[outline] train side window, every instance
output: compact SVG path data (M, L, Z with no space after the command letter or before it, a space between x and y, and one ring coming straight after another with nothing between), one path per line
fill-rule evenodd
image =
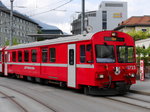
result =
M56 60L56 49L54 48L50 48L50 62L55 62Z
M31 58L33 59L31 59L33 63L34 62L37 62L37 51L35 49L31 51L32 55L32 57Z
M69 52L69 65L74 65L74 49L70 49Z
M29 52L30 51L26 50L24 52L24 61L27 62L29 61Z
M86 51L91 51L92 47L91 43L90 45L89 43L86 47Z
M18 62L22 62L22 51L18 51Z
M47 62L48 60L48 49L42 49L42 62Z
M0 63L2 60L2 52L0 52Z
M14 52L16 51L12 52L12 61L15 62L16 62L16 52Z
M80 61L81 63L85 63L86 61L86 56L85 49L85 45L81 45L80 48Z

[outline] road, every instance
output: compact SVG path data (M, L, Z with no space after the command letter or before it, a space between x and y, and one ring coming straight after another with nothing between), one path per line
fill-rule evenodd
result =
M150 110L150 96L143 95L131 93L129 93L125 96L109 96L105 97L99 96L88 96L71 89L63 89L59 87L52 85L53 86L47 85L42 85L35 83L27 82L20 80L15 79L11 79L0 77L0 112L149 112Z

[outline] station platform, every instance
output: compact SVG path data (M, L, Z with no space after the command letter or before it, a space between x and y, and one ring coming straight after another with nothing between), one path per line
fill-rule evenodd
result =
M137 80L136 84L132 85L130 89L131 92L137 93L141 94L150 95L150 79L146 79L143 81Z

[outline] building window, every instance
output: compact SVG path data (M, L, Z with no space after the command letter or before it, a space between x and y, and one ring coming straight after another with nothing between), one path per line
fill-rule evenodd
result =
M22 51L18 51L18 62L22 62Z
M102 25L103 26L102 29L105 30L107 29L107 23L105 22L103 22Z
M16 52L14 52L16 51L12 52L12 61L15 62L16 62Z
M119 4L111 3L106 3L105 6L108 7L123 7L123 4Z
M35 49L31 51L32 53L32 62L37 62L37 51Z
M50 48L50 62L55 62L56 60L56 49L54 48Z
M148 30L146 29L142 29L143 32L146 32Z
M80 61L81 63L85 63L86 59L85 49L85 45L81 45L80 48Z
M102 11L102 29L105 30L107 29L107 11Z
M42 62L47 62L48 58L48 49L42 49Z
M29 61L29 52L30 51L26 50L24 52L24 61L27 62Z

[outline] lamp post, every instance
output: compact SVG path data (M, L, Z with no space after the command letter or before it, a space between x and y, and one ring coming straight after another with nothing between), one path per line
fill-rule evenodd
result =
M13 4L14 0L10 0L11 4L10 17L10 38L9 45L12 46L13 34Z
M82 35L85 30L85 21L84 23L85 15L85 0L82 0L82 8L81 21L81 33Z

